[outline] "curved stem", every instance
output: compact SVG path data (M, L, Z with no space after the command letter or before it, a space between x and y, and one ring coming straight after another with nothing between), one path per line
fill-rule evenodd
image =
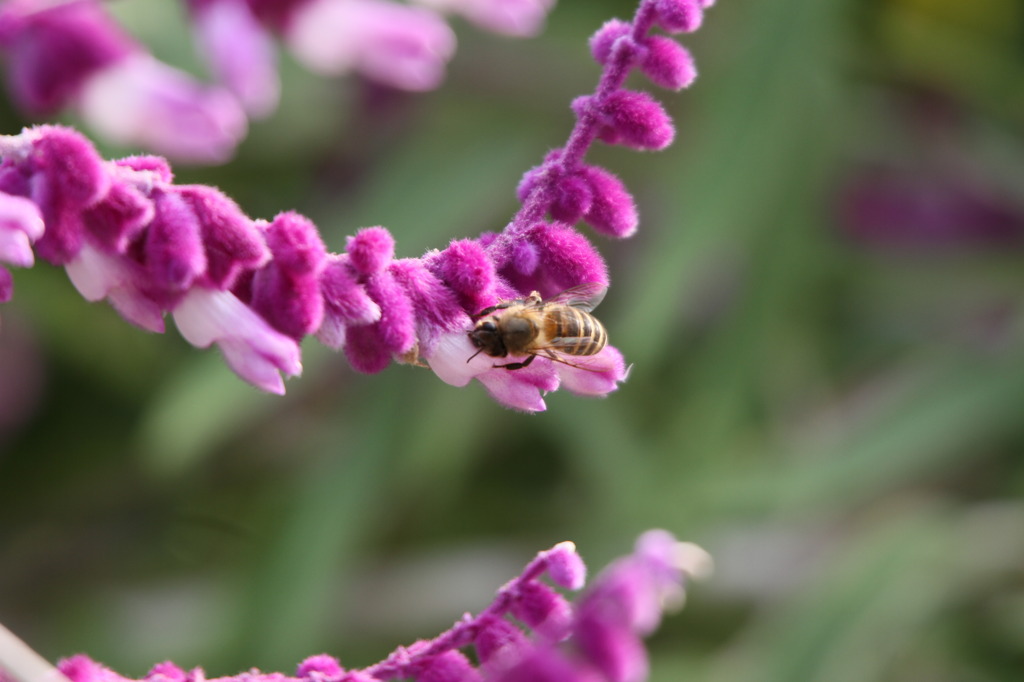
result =
M68 678L4 626L0 624L0 679L9 679L15 682L69 682Z

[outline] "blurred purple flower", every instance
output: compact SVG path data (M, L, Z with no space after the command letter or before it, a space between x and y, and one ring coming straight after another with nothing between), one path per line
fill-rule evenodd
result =
M554 4L556 0L413 0L418 4L438 11L459 14L474 23L488 30L507 35L522 37L534 36L542 30L546 16Z
M89 125L119 144L140 146L180 160L209 163L226 161L247 131L246 119L236 99L225 90L200 84L185 73L157 61L137 43L127 36L96 0L69 0L55 4L46 0L13 0L0 8L0 49L5 55L11 91L16 102L29 114L50 114L67 107L75 108Z
M247 0L187 0L193 19L195 37L199 51L209 65L215 80L231 92L250 115L256 118L266 117L277 108L280 95L280 81L277 70L276 48L269 32L259 21Z
M123 146L135 146L185 162L208 164L223 163L232 157L237 145L247 134L246 117L237 100L226 90L201 84L190 76L143 53L139 53L124 59L94 75L83 85L77 104L81 116L104 137Z
M275 10L273 16L285 42L299 61L315 72L334 76L355 71L370 79L398 89L420 91L434 89L442 81L446 64L454 52L456 43L454 33L441 17L430 11L383 0L307 0L303 2L284 2L288 8L286 16ZM268 4L264 1L255 3L263 7Z
M965 246L1020 244L1024 241L1024 207L957 177L875 170L856 175L847 181L841 189L839 200L840 216L843 228L849 235L862 242L881 246L919 249Z
M572 543L564 542L538 555L519 576L500 589L491 605L475 616L466 615L450 629L431 640L422 640L398 649L383 660L366 668L346 671L335 658L322 654L310 657L299 665L295 677L252 670L233 677L215 678L209 682L374 682L399 678L427 682L640 682L646 678L647 658L642 641L658 624L664 607L680 606L688 578L705 576L710 569L710 557L696 545L678 542L666 531L649 531L638 540L635 552L608 567L575 605L540 580L545 574L559 586L577 590L582 584L583 565ZM59 662L58 667L72 682L130 682L125 678L80 654ZM168 662L156 665L140 682L181 682L206 679L201 668L186 672ZM475 650L477 666L461 650L470 647ZM559 625L552 631L547 630L553 613ZM563 571L571 565L570 576Z

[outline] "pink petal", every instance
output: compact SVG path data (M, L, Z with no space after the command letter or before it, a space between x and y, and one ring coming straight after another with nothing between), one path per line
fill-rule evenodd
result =
M164 332L163 310L157 303L142 294L137 287L140 275L137 268L126 260L106 254L86 242L77 254L64 268L74 286L87 301L98 301L106 298L115 309L129 322L149 331L160 333Z
M455 50L455 34L440 17L429 11L380 0L348 0L342 3L331 0L311 0L300 6L292 17L285 39L295 56L311 70L331 75L357 71L369 78L399 89L420 91L434 89L443 78L445 65Z
M564 387L570 391L579 395L604 396L618 388L618 384L626 380L629 371L620 352L611 346L606 346L601 352L593 356L572 359L573 363L578 361L579 367L556 363L556 370Z
M215 342L219 345L229 366L246 381L268 392L284 394L284 386L280 371L289 376L300 375L302 367L299 347L295 341L275 330L254 311L229 292L194 287L185 297L174 311L174 319L183 337L194 346L204 348Z
M200 50L204 55L216 79L235 95L249 114L256 118L265 118L277 108L280 94L280 81L278 77L276 51L273 40L256 18L244 0L217 0L206 4L195 14L195 36Z
M164 64L146 54L135 54L99 71L85 83L79 101L80 114L101 134L118 144L144 147L156 153L188 162L203 163L220 163L228 160L247 131L247 122L241 106L229 92L221 88L202 85L187 74Z
M44 234L44 224L39 208L27 198L4 194L0 194L0 261L21 267L31 267L34 263L34 255L30 245Z

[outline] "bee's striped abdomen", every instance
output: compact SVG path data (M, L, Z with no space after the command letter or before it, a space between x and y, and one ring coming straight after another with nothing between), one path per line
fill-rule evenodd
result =
M569 306L558 305L546 313L545 334L549 340L557 340L557 350L568 355L583 356L593 355L601 351L607 343L607 334L602 324L590 314Z

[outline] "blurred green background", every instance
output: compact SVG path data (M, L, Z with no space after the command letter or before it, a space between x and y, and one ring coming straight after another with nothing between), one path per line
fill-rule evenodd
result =
M590 158L619 173L639 201L642 231L625 243L594 238L610 263L613 285L599 312L614 342L635 365L628 383L604 401L553 394L546 414L531 417L502 409L478 385L455 390L425 371L400 365L366 378L314 343L305 347L305 377L289 382L287 398L264 396L235 378L215 351L196 351L171 332L159 337L131 328L106 306L85 303L59 269L44 265L16 273L16 299L4 308L0 344L0 620L52 660L81 651L133 677L164 658L220 676L254 667L290 671L306 655L327 651L349 666L369 665L397 645L438 633L466 611L479 609L535 552L567 538L576 541L592 570L627 550L640 531L659 526L705 546L717 559L716 577L693 588L686 610L668 619L651 643L654 681L1010 681L1024 674L1024 25L1024 4L1011 0L722 0L688 44L702 75L687 93L659 93L679 125L675 146L658 155L597 147ZM284 59L283 109L253 126L235 161L218 169L177 169L179 181L216 183L257 218L294 208L316 219L334 251L361 225L384 224L396 235L400 257L503 226L517 208L513 191L520 175L569 133L571 98L592 90L598 75L585 40L606 18L631 15L634 4L621 0L561 0L538 40L510 41L455 22L461 45L440 91L412 97L313 76ZM199 70L177 3L117 3L113 11L164 60ZM2 130L15 133L24 122L5 107Z

